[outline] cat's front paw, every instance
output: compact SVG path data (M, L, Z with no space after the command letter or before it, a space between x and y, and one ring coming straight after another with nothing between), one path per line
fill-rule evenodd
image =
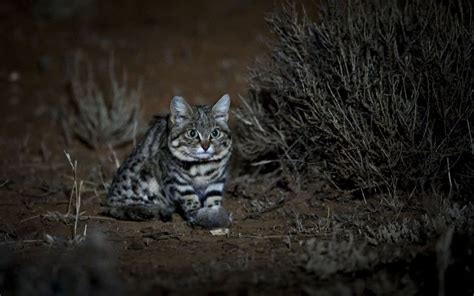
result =
M232 216L226 209L221 206L204 207L198 210L194 219L193 224L207 229L226 228L231 227L232 223Z

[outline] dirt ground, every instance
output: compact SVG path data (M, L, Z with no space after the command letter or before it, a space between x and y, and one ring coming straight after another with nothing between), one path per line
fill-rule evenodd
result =
M414 206L399 214L374 202L335 193L328 185L317 181L301 188L271 176L257 178L249 175L231 179L224 202L236 221L227 236L214 236L208 230L192 229L178 216L168 223L158 221L142 222L119 221L100 215L101 180L110 181L114 168L114 152L121 161L131 149L132 144L114 149L92 150L76 139L67 144L59 121L62 108L68 101L67 63L78 50L98 69L104 69L112 52L118 69L126 69L131 86L142 82L142 102L145 119L165 113L172 95L182 95L194 103L210 103L228 92L236 105L239 95L245 94L247 68L265 52L264 40L270 36L263 16L274 8L275 1L143 1L94 1L74 15L63 17L45 16L33 11L33 1L1 1L0 6L0 87L2 124L0 131L0 295L78 295L114 293L128 295L222 294L239 295L271 294L340 295L374 295L386 290L390 294L404 293L416 283L422 294L435 294L438 288L435 244L430 242L414 247L427 252L401 260L390 261L387 268L378 265L371 270L340 272L328 278L316 276L305 267L305 246L312 237L322 241L336 236L335 227L360 231L351 219L354 214L369 216L380 208L385 214L370 220L374 223L419 215L420 209ZM75 221L60 221L58 213L66 214L72 185L72 173L63 151L67 151L78 163L78 178L85 181L81 206L82 216L76 230L82 235L86 229L85 242L70 243ZM448 281L448 287L459 286L466 295L472 295L474 278L471 271L456 273L462 277ZM466 254L467 261L454 270L472 267L471 239L458 252ZM397 247L394 252L413 251Z

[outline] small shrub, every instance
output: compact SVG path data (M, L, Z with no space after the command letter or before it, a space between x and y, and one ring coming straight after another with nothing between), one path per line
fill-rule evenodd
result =
M117 146L128 142L134 140L138 128L142 121L140 101L140 87L133 89L129 89L125 73L121 83L117 79L115 72L113 60L111 59L108 64L108 73L110 84L110 89L100 90L94 79L94 74L89 64L86 81L82 77L81 66L84 62L80 55L76 55L74 63L71 80L72 101L74 102L75 111L69 121L74 133L78 138L89 146L96 149L110 146ZM106 100L105 93L110 93L110 99Z
M321 278L327 278L335 273L342 272L348 273L371 268L377 264L379 259L376 253L368 250L365 244L359 244L355 243L352 235L350 235L349 240L338 240L334 238L331 240L319 240L314 238L309 240L304 243L304 249L305 251L301 261L304 263L304 269L308 272L313 273Z
M456 236L460 243L473 234L472 219L474 208L471 204L461 207L456 203L452 204L446 203L439 213L432 215L425 214L420 218L407 218L379 224L375 228L371 227L373 219L363 215L354 219L359 226L355 229L348 229L330 238L312 238L303 242L303 253L301 259L301 263L304 270L320 278L328 278L338 273L351 273L369 270L373 271L384 265L403 263L403 266L417 266L411 262L417 256L431 256L435 255L434 251L438 253L436 258L445 270L449 264L446 256L450 256L448 252L460 252L455 247L451 248L452 239ZM443 256L442 260L438 256ZM379 246L375 248L371 246Z
M372 229L368 224L366 227L366 240L370 243L374 245L378 245L381 243L402 244L403 243L421 243L425 241L427 236L426 232L429 225L422 225L418 220L414 220L404 219L401 223L397 222L390 222L386 224L380 224L376 230Z
M318 172L344 189L371 191L380 190L396 195L399 191L444 190L448 192L472 192L474 182L473 131L473 40L472 8L468 2L408 1L355 0L339 6L330 1L322 6L318 21L311 21L305 12L299 14L294 5L285 6L283 11L268 18L277 40L270 44L270 55L253 68L250 78L251 91L236 113L238 123L239 151L250 162L262 164L276 161L308 178Z

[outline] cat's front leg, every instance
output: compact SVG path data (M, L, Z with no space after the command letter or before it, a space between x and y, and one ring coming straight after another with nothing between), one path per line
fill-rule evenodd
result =
M186 219L191 225L194 225L195 223L196 218L198 210L201 208L201 203L199 198L197 194L194 193L190 194L192 193L183 196L180 196L180 205Z
M223 187L218 187L222 190L217 190L215 186L210 186L208 190L206 190L206 195L201 208L201 201L196 193L190 191L184 192L180 192L180 205L187 221L193 226L199 226L207 229L220 228L226 228L231 226L232 222L232 217L226 209L222 207L222 191Z
M215 183L208 185L205 191L203 205L204 207L221 206L222 206L222 200L224 188L224 180L222 180Z

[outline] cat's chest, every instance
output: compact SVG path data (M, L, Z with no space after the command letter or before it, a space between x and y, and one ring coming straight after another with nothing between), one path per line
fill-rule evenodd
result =
M195 165L190 168L188 172L191 181L195 187L199 188L203 188L208 186L208 185L213 183L218 177L220 172L220 163L216 162L207 163Z

